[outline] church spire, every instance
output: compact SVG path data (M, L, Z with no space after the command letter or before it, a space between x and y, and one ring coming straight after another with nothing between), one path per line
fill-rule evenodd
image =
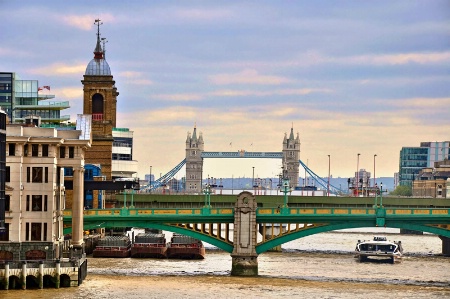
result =
M102 25L103 24L100 19L96 19L94 23L95 24L96 24L98 28L97 33L97 41L96 46L94 52L94 58L97 59L102 59L103 57L103 52L100 41L100 30L99 32L100 25Z

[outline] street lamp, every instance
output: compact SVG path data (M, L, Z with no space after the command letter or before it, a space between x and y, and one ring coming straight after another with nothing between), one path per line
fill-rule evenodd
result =
M151 194L152 188L152 166L150 166L150 171L149 180L150 192Z
M375 165L377 154L374 154L374 175L373 182L374 182L373 186L375 187L376 183L376 172L375 174L376 167L376 163Z
M255 167L251 167L253 168L252 181L252 188L255 189L254 178L254 171Z
M359 161L360 153L358 153L357 156L357 164L356 181L356 188L357 188L356 192L356 196L359 197Z
M329 161L328 166L329 166L328 169L328 180L327 193L329 198L330 194L330 155L328 155L328 163Z

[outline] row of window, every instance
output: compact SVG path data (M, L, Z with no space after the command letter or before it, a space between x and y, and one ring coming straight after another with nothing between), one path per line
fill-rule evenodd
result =
M35 144L31 144L31 147L29 144L25 144L24 147L24 156L28 156L29 154L30 149L31 151L31 156L35 157L39 157L39 147L41 146L42 149L41 154L42 157L48 157L49 155L49 145L47 144L41 144L43 145ZM59 148L59 158L66 158L66 151L68 154L68 158L74 158L75 156L75 147L73 146L62 146L60 147ZM14 143L10 143L8 144L9 156L15 156L16 154L16 144Z
M26 195L26 211L40 212L44 212L48 211L48 196L46 195ZM10 195L5 195L5 211L10 211L11 207L10 199Z
M48 195L26 195L26 211L41 212L47 212L48 210ZM11 209L11 200L10 195L5 195L5 201L4 208L5 206L5 211L10 211ZM55 197L55 207L58 211L60 208L60 202L59 197Z

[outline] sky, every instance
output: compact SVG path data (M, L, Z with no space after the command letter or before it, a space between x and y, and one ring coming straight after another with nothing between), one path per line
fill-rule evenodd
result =
M0 0L1 37L0 50L0 71L17 72L21 79L39 80L39 86L49 85L56 100L69 101L71 108L62 112L74 121L82 111L82 80L87 65L92 58L96 42L95 18L102 19L101 36L107 39L106 56L119 93L117 105L117 127L134 130L134 159L139 162L138 177L143 178L151 166L153 175L165 174L184 159L187 133L193 131L194 125L203 135L206 151L254 151L281 152L284 134L293 130L301 139L300 159L319 176L327 177L329 165L332 177L352 177L358 166L373 173L375 160L376 176L392 177L399 167L399 153L402 147L419 146L421 141L449 141L450 103L450 0L362 1L110 1L10 1ZM253 177L265 178L278 176L281 169L281 160L250 159L205 159L203 177Z

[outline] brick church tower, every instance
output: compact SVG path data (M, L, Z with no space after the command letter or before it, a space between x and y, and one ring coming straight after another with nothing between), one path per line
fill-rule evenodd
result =
M112 150L113 138L112 131L116 124L116 109L118 92L109 66L105 58L105 52L101 45L99 28L102 23L98 19L94 21L97 26L97 40L94 52L94 57L87 66L83 80L81 81L83 85L83 114L92 114L92 147L86 150L85 159L85 164L93 164L100 165L102 174L108 180L112 180Z

